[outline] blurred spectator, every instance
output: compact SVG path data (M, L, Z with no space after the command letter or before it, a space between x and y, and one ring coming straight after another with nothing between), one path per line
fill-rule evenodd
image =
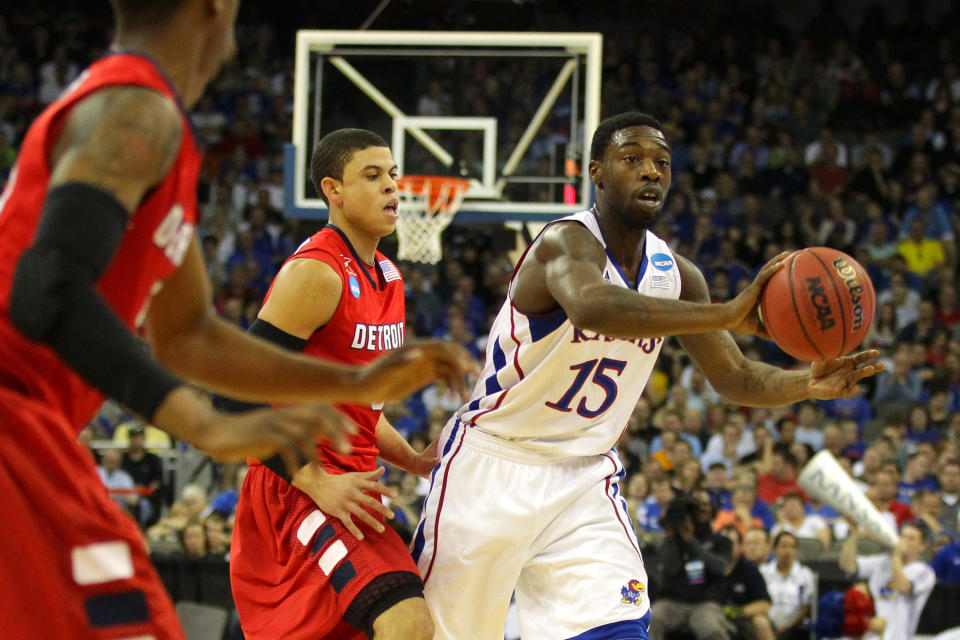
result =
M936 491L938 487L936 479L930 472L930 461L927 455L918 451L908 457L904 466L904 470L899 483L898 500L907 505L911 505L914 493L921 489Z
M960 539L940 549L932 560L931 565L935 573L937 581L941 581L947 583L960 584Z
M911 222L906 236L898 243L898 252L905 260L907 270L914 275L922 278L943 264L947 259L943 242L937 239L928 238L924 236L924 220L916 219Z
M921 560L926 547L926 533L922 527L909 522L900 529L900 540L896 548L890 553L862 556L857 555L858 529L852 527L849 535L843 544L839 561L840 568L848 574L855 574L867 580L875 600L876 614L887 621L882 640L913 640L924 606L934 586L936 577L933 569Z
M922 380L918 374L911 370L911 354L908 346L900 345L894 355L892 366L881 372L876 377L876 387L872 399L874 405L890 405L894 404L907 405L919 402L922 392Z
M728 609L728 615L737 627L740 634L759 640L773 640L775 636L768 614L771 606L770 597L767 591L765 582L756 564L743 556L742 535L735 526L725 526L719 532L730 540L732 545L731 558L724 581L726 599L724 603ZM729 611L732 606L733 614Z
M791 493L800 493L801 489L797 483L797 477L798 471L796 458L785 446L779 443L775 445L771 442L758 467L757 497L766 504L775 504L784 496Z
M825 519L818 514L806 514L803 495L799 493L788 493L781 498L777 512L777 522L770 533L775 537L782 531L788 532L799 538L810 538L819 540L823 545L825 549L829 549L832 542L831 530Z
M774 536L773 547L774 559L761 566L760 570L771 598L770 617L777 640L807 640L810 634L809 627L809 617L816 589L815 579L812 571L796 559L797 543L794 535L785 531Z
M903 439L915 448L922 443L930 443L935 445L942 437L942 433L933 427L931 423L930 409L927 404L918 403L912 406L908 414L907 425L907 429Z
M910 507L896 500L898 492L898 481L896 475L887 470L882 469L875 473L873 482L867 494L883 517L887 517L891 526L896 530L906 522L912 519L913 515Z
M952 538L958 539L958 528L960 528L960 461L952 457L941 464L938 476L940 492L940 496L944 504L944 508L942 517L945 528Z
M163 503L164 493L164 477L163 462L156 454L146 451L145 446L146 434L143 425L133 425L128 429L129 444L122 457L122 468L130 475L137 489L143 492L138 517L139 524L145 529L155 523L159 517Z
M220 558L225 560L229 560L229 556L231 540L231 532L227 527L226 521L218 513L214 512L209 515L203 522L205 530L207 547L207 556L211 558Z
M120 505L123 509L136 517L138 513L137 505L140 499L136 493L134 481L128 472L121 468L122 454L118 449L109 448L102 451L100 465L96 468L101 480L115 502Z
M203 522L199 520L193 520L188 522L181 532L181 536L182 552L185 557L191 559L201 559L207 557L208 553L207 542L207 530Z
M683 418L680 411L671 409L654 416L655 422L659 416L661 434L653 438L649 450L651 454L656 453L664 448L664 439L663 434L668 433L672 433L686 441L690 445L693 456L699 458L702 454L702 445L697 437L683 430Z
M797 411L797 424L794 437L797 442L807 444L812 447L815 451L820 450L823 446L823 434L821 428L821 412L817 404L811 401L806 401L799 404Z
M732 493L730 505L719 511L713 523L713 527L717 530L726 525L735 525L743 535L749 528L760 527L768 531L774 526L774 519L771 511L765 504L756 498L756 486L752 481L745 479L739 479Z
M202 519L208 513L209 508L207 492L199 484L189 484L182 488L180 501L186 508L189 517L195 519Z
M216 495L211 502L210 507L211 515L216 514L225 519L232 522L232 521L245 478L250 468L245 464L240 464L235 469L232 478L232 484L227 488Z
M931 542L945 532L942 520L944 504L937 490L933 489L917 489L911 502L911 509L917 522L926 527Z
M729 503L731 496L729 485L731 476L726 466L721 462L716 462L711 464L707 471L700 486L707 491L710 495L715 507L719 508L723 505Z
M724 576L731 557L731 543L727 538L711 531L708 518L704 519L696 500L681 496L671 501L661 521L666 537L656 557L656 569L660 579L659 595L652 601L649 633L651 640L662 640L674 629L686 626L698 640L728 640L732 631L730 623L726 619L721 605L724 601Z
M888 303L892 303L895 307L896 321L896 327L898 331L917 319L917 307L920 301L920 297L916 290L908 288L905 276L901 273L894 273L890 278L888 289L878 292L877 297L877 304L879 308Z
M637 507L636 516L639 528L644 531L652 532L657 531L662 531L661 518L666 512L668 506L674 499L676 495L669 477L664 474L654 477L649 481L650 491L649 496Z
M743 554L746 559L756 564L758 568L770 560L771 555L770 536L769 532L762 528L757 527L749 529L743 537Z

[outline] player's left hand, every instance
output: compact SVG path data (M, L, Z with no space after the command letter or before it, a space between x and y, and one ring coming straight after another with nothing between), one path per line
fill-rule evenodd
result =
M839 358L812 363L809 372L808 390L811 398L826 400L838 398L853 398L859 393L859 381L883 371L885 367L882 363L876 363L875 359L880 355L878 350L869 350Z
M428 478L432 471L438 462L437 451L438 453L438 440L434 440L431 444L426 447L424 451L416 455L405 468L405 470L418 476Z

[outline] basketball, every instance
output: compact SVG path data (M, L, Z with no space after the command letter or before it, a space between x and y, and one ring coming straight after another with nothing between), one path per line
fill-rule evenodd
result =
M860 345L873 322L876 305L876 299L872 282L862 265L845 253L828 247L813 247L795 251L787 257L783 267L767 282L761 297L761 317L767 331L776 344L787 353L801 360L810 361L826 360L846 355Z

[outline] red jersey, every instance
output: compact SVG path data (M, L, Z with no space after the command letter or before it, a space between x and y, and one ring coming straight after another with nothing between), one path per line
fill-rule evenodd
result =
M758 477L757 490L757 498L763 502L770 504L775 504L785 495L789 493L797 493L803 496L806 502L806 495L797 482L796 476L787 481L779 481L771 474L763 474Z
M303 243L287 261L306 258L319 260L329 265L340 276L343 286L339 305L330 321L311 335L303 353L334 362L355 365L366 364L403 344L405 328L405 299L402 277L395 265L383 254L376 252L374 266L367 265L360 258L347 238L338 228L328 225ZM320 460L329 472L375 470L378 453L376 429L382 410L382 405L339 404L335 407L358 426L358 432L351 440L353 452L345 456L323 445L318 448Z
M63 415L78 432L95 414L104 398L78 376L48 347L28 340L12 325L9 316L9 300L15 268L21 254L34 239L50 178L49 156L71 109L89 95L108 86L135 85L150 88L170 98L179 105L183 121L183 133L178 156L163 182L150 192L132 217L114 259L95 287L127 327L134 331L142 324L150 300L162 281L175 272L191 242L197 210L196 196L200 159L189 120L169 81L151 61L137 54L115 53L102 58L84 71L67 90L38 117L28 131L0 202L0 385L38 401Z

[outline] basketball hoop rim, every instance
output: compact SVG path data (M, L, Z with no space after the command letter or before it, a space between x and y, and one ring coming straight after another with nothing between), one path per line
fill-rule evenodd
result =
M416 194L420 194L427 183L431 183L436 184L438 190L446 187L450 189L460 188L465 190L469 187L470 183L469 179L453 176L430 175L412 174L407 174L397 178L398 187L402 190L408 190Z

